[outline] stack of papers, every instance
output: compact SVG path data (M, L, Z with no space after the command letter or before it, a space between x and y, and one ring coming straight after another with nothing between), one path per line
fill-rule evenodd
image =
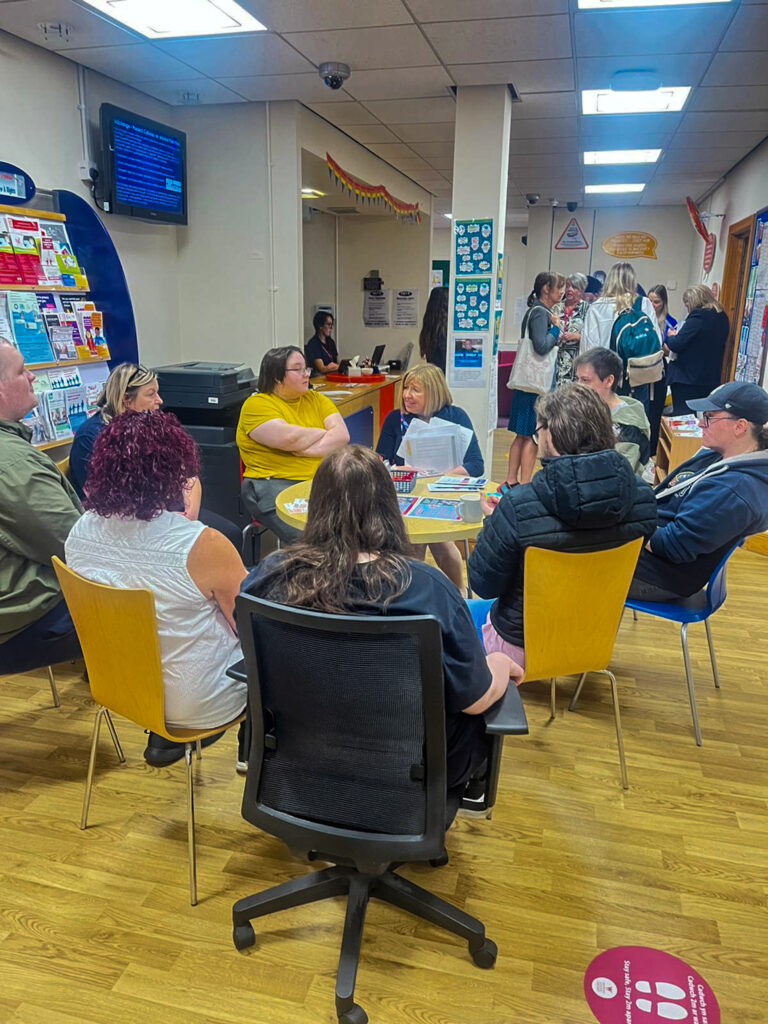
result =
M465 427L436 418L426 421L415 418L410 423L396 454L404 460L405 464L423 472L444 473L461 465L472 438L472 431Z
M487 478L479 477L442 476L437 480L427 485L430 492L455 492L459 491L478 492L483 490L487 483Z
M398 501L402 515L409 518L432 519L447 521L460 521L459 502L436 498L399 495Z

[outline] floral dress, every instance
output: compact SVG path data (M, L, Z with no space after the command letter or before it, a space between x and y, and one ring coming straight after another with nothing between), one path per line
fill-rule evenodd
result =
M573 381L574 377L573 363L579 353L580 347L580 341L569 341L561 344L559 348L555 374L555 387L559 388ZM590 304L585 300L580 300L575 306L567 310L562 302L556 305L553 310L561 319L563 333L576 333L581 335L584 325L584 321Z

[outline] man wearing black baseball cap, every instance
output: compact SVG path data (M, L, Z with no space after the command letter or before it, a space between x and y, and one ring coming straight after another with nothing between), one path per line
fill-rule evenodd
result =
M708 397L689 401L687 406L699 414L703 446L696 454L681 465L655 488L659 526L641 553L629 595L633 599L662 602L692 595L705 586L717 564L731 547L746 536L768 529L768 393L755 383L730 382L715 389Z

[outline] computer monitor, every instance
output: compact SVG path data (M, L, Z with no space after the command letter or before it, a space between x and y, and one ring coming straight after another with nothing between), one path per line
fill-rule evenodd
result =
M382 344L375 347L373 354L371 358L372 365L376 366L380 365L385 349L385 345Z

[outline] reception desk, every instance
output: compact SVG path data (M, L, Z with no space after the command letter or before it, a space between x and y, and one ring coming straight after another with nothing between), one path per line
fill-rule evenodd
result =
M348 384L326 381L322 378L313 378L312 383L313 389L328 396L334 403L347 423L352 442L374 447L377 443L382 423L390 411L400 408L402 389L402 374L391 374L383 381L372 383L365 383L365 378L357 378Z

